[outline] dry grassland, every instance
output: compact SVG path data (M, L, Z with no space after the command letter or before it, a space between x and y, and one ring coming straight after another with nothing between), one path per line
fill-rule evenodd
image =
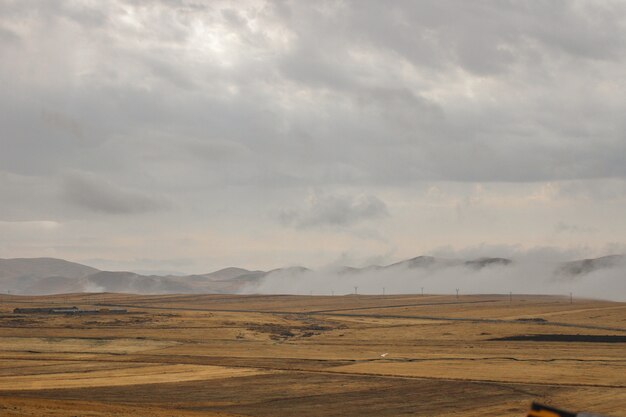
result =
M43 297L2 297L0 307L0 416L386 416L523 416L532 399L575 410L583 410L626 417L626 304L592 300L573 300L550 296L516 296L511 303L506 295L454 296L281 296L181 295L140 296L125 294L75 294ZM90 309L107 307L128 308L129 315L82 315L11 314L14 307L73 305ZM497 340L532 335L536 340Z

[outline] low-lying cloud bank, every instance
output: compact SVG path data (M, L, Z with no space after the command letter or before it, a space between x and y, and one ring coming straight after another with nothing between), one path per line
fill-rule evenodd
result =
M558 294L567 295L571 292L575 297L599 298L626 302L626 255L615 255L598 258L564 262L553 258L531 255L514 258L498 257L452 258L421 256L384 266L371 265L362 268L346 267L330 267L316 271L303 267L282 268L269 271L250 270L232 267L209 273L183 276L167 275L146 275L125 271L103 271L83 265L53 258L0 259L0 289L15 294L45 294L79 292L111 292L149 294L184 293L292 294L316 295L373 294L433 293L440 294L455 294L458 288L459 294L495 293L504 294Z
M469 261L422 257L385 267L367 267L362 269L336 268L320 271L303 271L281 270L270 273L261 280L242 289L242 292L328 295L354 293L356 287L359 294L382 294L383 290L388 294L415 293L442 293L455 294L457 288L460 294L491 293L538 294L560 294L567 295L571 292L577 297L587 297L626 301L626 256L613 256L565 263L547 260L539 260L533 257L511 260L504 258L481 258Z

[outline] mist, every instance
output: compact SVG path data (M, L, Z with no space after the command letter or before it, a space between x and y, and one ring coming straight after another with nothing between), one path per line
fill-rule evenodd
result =
M149 294L279 294L324 295L367 294L373 295L388 294L456 294L457 288L460 294L548 294L568 296L571 292L575 298L593 298L620 301L626 301L626 255L612 255L584 259L570 251L560 251L553 248L536 248L525 251L510 247L467 248L457 252L450 250L437 250L438 256L419 256L384 265L366 264L360 267L352 267L337 263L314 269L298 266L270 270L246 269L232 266L211 272L188 275L151 274L147 275L129 271L100 270L86 265L53 258L30 258L0 259L0 287L2 292L29 295L77 292L107 292Z
M288 270L269 273L258 284L246 286L241 292L248 293L275 294L280 293L310 295L338 295L353 294L356 286L358 294L383 294L383 287L386 294L420 294L422 290L426 294L456 294L456 288L461 295L472 294L550 294L568 296L571 292L575 298L594 298L621 301L626 300L626 262L622 259L607 266L585 272L573 273L564 269L569 264L553 260L542 260L530 256L525 258L517 259L507 265L489 265L479 268L470 267L455 260L437 259L433 265L412 268L404 265L374 268L367 268L355 271L333 268L317 271L292 272Z

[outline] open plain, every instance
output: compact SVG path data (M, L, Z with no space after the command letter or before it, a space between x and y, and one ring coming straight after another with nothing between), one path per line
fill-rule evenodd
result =
M163 295L145 296L105 293L30 297L1 295L0 316L0 415L5 416L375 416L523 416L533 400L570 409L626 417L626 303L531 295L470 295L457 297L433 295L355 296ZM125 308L129 314L90 315L13 314L15 307L42 307L75 306L86 309Z

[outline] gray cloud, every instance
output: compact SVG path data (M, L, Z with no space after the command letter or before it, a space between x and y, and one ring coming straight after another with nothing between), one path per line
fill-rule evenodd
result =
M50 127L63 131L71 135L75 136L79 138L84 138L84 127L80 123L65 115L61 113L47 110L42 111L42 118L44 122Z
M416 244L416 234L434 246L465 240L460 245L499 242L565 245L565 233L555 233L554 224L583 225L597 232L576 234L581 243L596 247L623 240L624 228L608 225L608 218L626 209L626 73L625 3L611 0L591 2L566 1L522 2L441 0L432 2L356 0L338 2L226 1L155 1L146 3L118 0L101 3L23 1L0 2L0 96L0 219L25 221L47 219L68 223L89 217L89 212L134 213L137 241L153 230L148 220L139 227L142 213L151 212L164 224L178 224L182 234L202 233L240 239L280 240L285 230L262 213L283 212L282 220L307 242L312 234L350 228L354 236L370 232L352 230L376 216L376 202L355 203L351 195L380 196L392 213L379 232L401 253ZM122 236L129 229L124 216L109 216L106 223L94 222L90 238ZM490 183L495 191L486 199L467 207L460 204L478 183ZM327 190L321 202L298 208L293 203L309 189ZM452 183L442 201L431 201L415 190ZM174 218L158 196L166 196L185 212L183 218ZM373 256L390 248L370 242L359 256ZM206 253L217 244L199 240L197 254ZM263 251L249 241L249 256ZM539 195L531 194L542 187L558 191ZM145 259L144 246L131 256ZM463 208L462 222L454 212L454 206ZM306 258L308 248L289 256ZM59 231L59 248L69 238ZM120 257L93 253L81 257ZM54 184L62 184L62 202ZM92 173L70 178L65 173ZM507 219L514 231L497 221ZM231 242L233 255L240 246Z
M331 182L396 184L419 180L488 181L535 181L626 176L625 124L620 116L626 109L619 90L625 56L624 29L617 18L626 7L616 2L590 4L566 2L522 4L483 1L470 4L454 1L419 3L400 1L390 6L372 2L324 4L257 2L243 3L235 9L218 1L202 7L187 2L155 3L141 9L123 1L98 7L65 2L45 4L31 3L4 5L2 24L29 37L30 48L2 47L3 60L17 63L0 71L9 91L0 98L5 113L3 141L14 150L0 161L16 172L54 173L65 165L87 170L76 157L92 150L98 161L115 160L119 155L102 153L101 147L114 137L149 128L185 137L216 136L254 151L258 162L238 169L238 183L274 185L284 179L306 186ZM41 113L38 102L65 109L53 118L62 129L48 129L51 117L38 120L29 115ZM44 48L55 57L45 60L45 71L29 70L27 84L19 74L19 66L41 59ZM120 10L122 5L135 10L130 21ZM45 156L28 154L33 147L46 150ZM74 137L79 122L83 139ZM385 158L380 158L380 146L385 146ZM39 97L33 103L23 97Z
M353 225L362 221L385 217L389 215L386 204L381 200L375 196L362 194L357 196L339 195L329 195L317 192L309 196L306 207L299 210L294 209L282 211L279 216L280 221L284 224L301 228L305 228L325 226L344 227Z
M592 228L571 224L561 221L556 224L554 229L556 233L573 234L578 234L593 233L596 231Z
M188 150L192 155L205 160L218 162L223 161L230 162L236 158L249 155L249 149L240 143L220 140L190 140L186 145Z
M109 182L88 174L73 173L65 176L63 184L64 198L70 203L89 210L109 214L133 214L157 211L167 207L167 203L162 199L156 198L142 192L117 187Z

